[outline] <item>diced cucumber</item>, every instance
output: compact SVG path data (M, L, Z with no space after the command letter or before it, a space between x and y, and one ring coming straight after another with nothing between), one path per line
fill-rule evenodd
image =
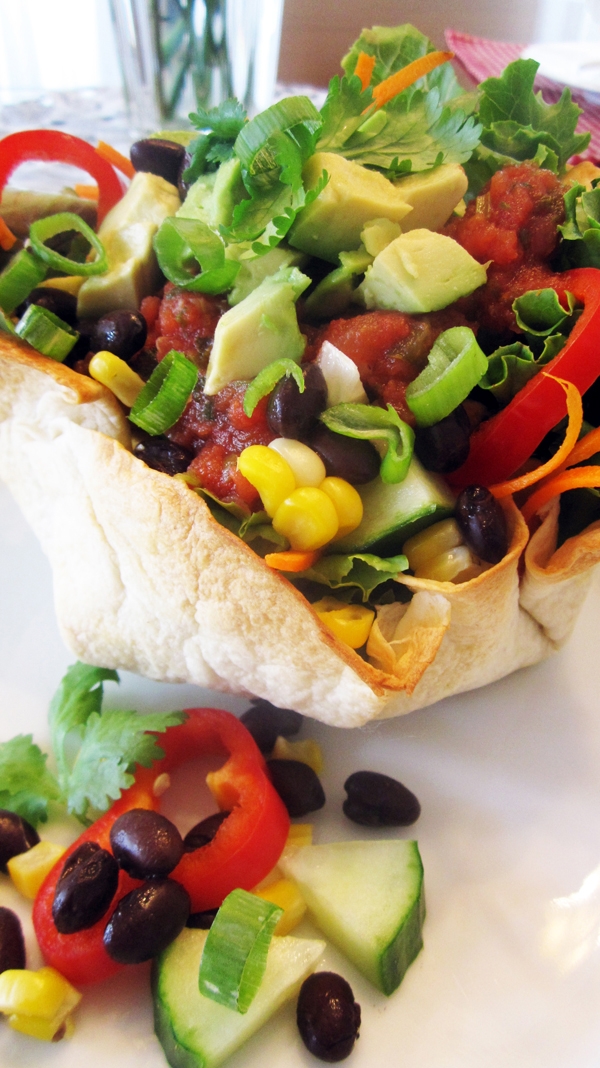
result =
M425 470L416 457L413 457L407 476L402 482L394 484L384 484L379 477L366 485L357 487L363 502L364 514L360 526L341 540L332 543L332 550L336 553L362 552L368 550L382 556L393 555L400 552L405 541L419 530L452 514L455 501L453 494L443 480Z
M279 862L286 875L297 883L315 921L321 930L356 966L372 982L388 996L398 987L407 969L422 948L422 925L425 913L422 863L416 841L386 840L382 841L353 841L303 847L287 851Z
M152 978L155 1031L171 1068L215 1068L238 1048L288 999L295 995L304 979L312 972L325 947L324 941L290 937L274 937L270 945L266 969L261 985L248 1011L243 1015L200 994L198 983L200 961L207 935L206 931L186 928L177 939L155 961Z

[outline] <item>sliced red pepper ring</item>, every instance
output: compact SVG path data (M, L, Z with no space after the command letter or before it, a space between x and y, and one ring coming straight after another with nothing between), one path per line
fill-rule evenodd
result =
M98 213L99 224L111 208L120 200L123 194L121 183L114 169L90 144L75 136L58 130L29 130L8 135L0 141L0 194L14 171L21 164L27 161L44 161L65 163L81 168L94 178L99 188Z
M171 876L185 887L190 895L192 912L219 906L227 894L238 886L249 891L274 867L286 842L289 826L289 815L269 779L263 757L247 729L231 713L216 709L190 709L186 722L159 735L159 743L166 755L149 769L138 769L135 782L118 801L71 845L46 878L34 902L33 922L39 944L47 964L53 966L75 985L100 981L117 973L122 967L107 954L103 942L104 928L117 902L140 882L121 872L117 892L105 917L92 927L70 935L61 935L52 920L52 906L57 882L67 858L82 842L93 841L110 851L110 829L118 817L133 808L159 809L160 801L153 791L154 784L160 775L173 772L187 762L201 756L226 753L230 755L222 767L207 776L207 783L220 808L231 811L209 844L194 852L185 854Z
M545 436L566 414L565 392L555 378L560 378L573 383L582 395L600 375L600 346L597 341L600 328L600 270L581 267L556 276L549 284L560 295L569 290L585 307L565 346L545 369L549 376L536 375L503 410L482 425L472 436L469 456L461 468L446 477L453 488L461 489L468 485L490 485L505 482L528 460Z

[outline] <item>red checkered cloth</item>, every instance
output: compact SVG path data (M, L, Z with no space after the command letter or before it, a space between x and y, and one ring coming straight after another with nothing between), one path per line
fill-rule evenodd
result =
M454 52L455 60L475 85L491 76L498 77L507 64L518 58L526 46L508 42L499 42L448 29L445 33L447 44L450 50ZM600 105L590 101L589 95L572 87L573 100L584 110L578 125L578 132L591 132L591 141L588 149L581 157L600 161ZM535 82L535 88L541 90L546 103L554 103L560 98L563 86L544 77L538 76Z

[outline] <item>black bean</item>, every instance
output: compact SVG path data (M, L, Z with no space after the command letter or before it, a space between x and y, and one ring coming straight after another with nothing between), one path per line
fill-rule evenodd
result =
M141 441L134 447L134 455L142 460L147 466L172 476L186 471L194 458L194 454L165 438L158 437L154 439Z
M297 1002L297 1025L306 1048L315 1056L330 1063L345 1059L351 1052L359 1033L361 1018L360 1005L355 1001L352 989L344 978L334 972L318 972L309 976L302 985Z
M466 543L473 553L482 560L492 564L498 563L508 552L508 533L505 515L499 502L485 486L468 486L459 494L455 508L456 518Z
M218 908L213 908L201 912L191 913L188 918L186 925L188 928L208 930L212 925L218 911Z
M178 936L185 926L190 913L190 898L182 884L170 879L153 879L127 894L120 900L105 929L103 940L106 952L120 964L136 964L151 959L161 952Z
M115 858L121 868L134 878L141 879L166 876L177 866L184 852L184 845L177 827L168 819L155 811L147 809L131 809L116 819L110 830L110 843Z
M278 736L290 737L298 733L302 724L303 716L294 710L278 708L265 699L255 699L251 708L241 715L240 720L249 731L263 754L269 754L272 750Z
M183 839L184 852L192 852L210 843L215 836L218 829L231 812L228 811L221 811L213 814L200 822L190 829Z
M33 826L24 818L9 810L0 809L0 870L6 872L6 864L12 857L27 851L40 841L39 836Z
M108 351L126 361L130 361L144 346L147 335L147 326L145 318L141 313L131 310L117 310L104 316L96 323L90 339L90 350L94 352Z
M299 817L322 808L326 800L324 790L318 777L310 766L300 761L280 759L272 759L267 761L267 767L274 787L279 795L292 818Z
M153 352L143 349L130 361L130 365L141 378L147 382L158 365L158 361Z
M304 371L305 390L302 394L292 376L281 379L271 395L267 409L267 421L272 431L280 437L301 439L315 426L319 414L325 409L327 401L327 386L321 369L315 364L308 364Z
M32 304L46 309L71 326L75 326L77 319L77 297L59 288L43 287L35 287L24 302L23 309Z
M180 167L185 155L185 147L171 140L156 138L147 138L136 142L130 148L130 159L136 171L148 172L161 177L172 184L177 186Z
M117 889L118 881L118 865L113 856L94 842L84 842L67 859L57 883L52 908L52 914L55 926L60 933L67 935L91 927L101 919L108 909Z
M386 775L371 771L358 771L349 776L343 786L348 795L343 804L343 811L350 820L364 826L406 826L415 822L420 814L420 804L415 795L401 783Z
M24 969L26 965L26 959L24 939L21 924L17 915L11 910L5 907L0 907L0 973L10 969Z
M467 459L470 449L470 423L465 410L461 405L446 417L430 427L417 428L415 436L415 454L427 470L444 474L458 469Z
M381 458L372 444L368 440L353 439L336 433L320 423L304 440L321 458L325 466L327 475L343 478L353 485L365 484L377 477L380 468Z

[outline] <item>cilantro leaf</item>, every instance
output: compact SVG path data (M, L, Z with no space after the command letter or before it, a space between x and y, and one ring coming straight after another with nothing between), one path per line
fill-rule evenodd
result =
M57 781L46 766L47 757L33 741L31 735L18 735L9 741L0 744L0 807L16 812L35 826L40 822L45 822L48 817L48 803L59 798L59 789Z
M80 738L91 714L100 712L103 698L103 681L119 681L119 675L113 670L90 666L78 661L69 667L52 699L49 710L49 723L53 750L58 767L60 787L64 794L67 789L69 763L67 751L67 741L70 735Z
M191 183L207 171L216 170L219 165L234 156L233 145L246 120L246 112L241 103L235 99L230 99L209 110L201 108L196 112L189 115L190 122L201 132L199 137L190 143L189 150L192 157L190 165L183 173L183 180Z
M103 812L134 780L134 764L140 764L146 767L164 755L152 732L161 732L184 721L185 713L156 713L143 715L134 711L107 710L102 713L93 712L88 719L80 748L69 774L68 795L68 810L81 820L86 822L90 809Z

